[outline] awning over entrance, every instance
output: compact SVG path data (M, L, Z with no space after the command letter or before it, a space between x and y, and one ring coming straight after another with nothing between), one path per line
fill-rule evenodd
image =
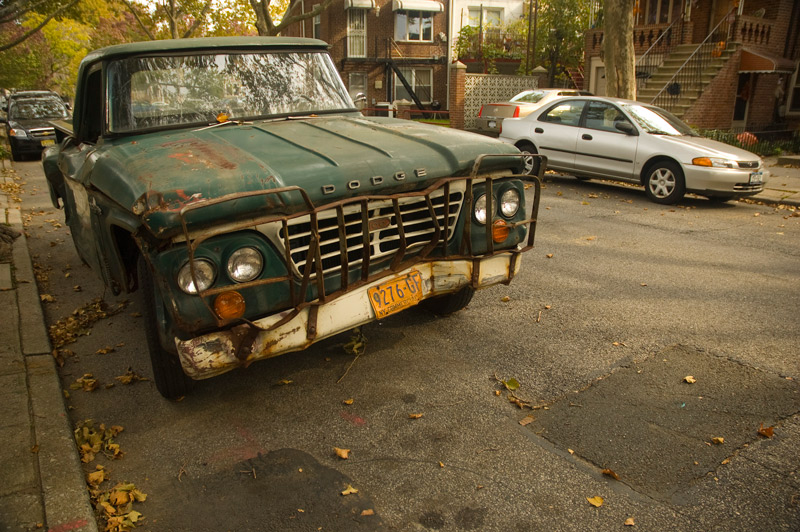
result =
M392 5L393 11L402 10L411 10L431 12L443 12L444 8L443 4L434 0L393 0Z
M344 4L346 9L354 8L359 9L371 9L376 7L376 3L375 0L345 0Z
M795 63L789 59L772 56L763 52L750 50L743 47L739 70L740 73L792 73L795 69Z

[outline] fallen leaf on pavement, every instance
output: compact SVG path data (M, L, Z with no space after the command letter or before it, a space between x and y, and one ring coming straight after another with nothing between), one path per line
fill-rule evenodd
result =
M341 495L345 496L358 493L358 490L350 485L351 484L348 484L346 489L340 493L342 494Z
M374 510L372 509L366 509L361 512L360 516L370 516L374 515Z
M346 405L351 405L354 403L354 399L352 398L350 398L343 401L341 402Z
M525 426L529 424L535 420L534 416L533 415L529 415L519 421L519 425Z
M407 416L411 419L419 419L425 415L422 413L411 413Z
M352 451L349 449L344 449L336 447L334 447L334 451L337 456L342 459L348 459L349 457L349 453Z
M598 508L602 506L604 502L604 499L600 496L595 496L593 497L587 497L587 501L593 506Z
M607 468L602 470L602 474L613 478L619 482L620 478L613 470Z
M635 526L634 518L630 517L626 519L624 523L624 526Z
M763 427L763 422L758 429L758 434L760 435L768 438L772 438L774 434L774 427L772 426L767 427Z
M722 437L713 437L711 441L712 441L713 444L723 444L724 442L724 438Z
M690 375L685 377L684 377L683 381L690 384L693 384L697 382L696 380L697 379Z

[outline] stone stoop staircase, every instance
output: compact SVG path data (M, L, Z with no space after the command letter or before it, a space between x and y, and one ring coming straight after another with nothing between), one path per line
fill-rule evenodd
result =
M664 105L663 101L655 104L667 108L678 117L682 117L685 112L690 108L720 71L738 48L739 43L729 43L720 56L712 59L698 76L693 76L694 82L690 84L682 83L679 96L667 96L669 105ZM637 90L637 101L645 103L651 103L667 84L671 83L673 77L699 46L712 47L716 44L699 45L695 43L679 45L674 49L650 78L648 78L643 88ZM683 70L700 68L692 60Z

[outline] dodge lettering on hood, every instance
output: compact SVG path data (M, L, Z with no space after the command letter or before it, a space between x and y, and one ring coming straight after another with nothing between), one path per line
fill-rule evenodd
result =
M79 255L115 294L136 293L141 299L155 384L162 395L171 399L185 394L195 382L268 357L306 348L314 342L417 305L442 315L465 308L476 289L511 281L520 268L520 254L533 247L540 190L540 175L526 175L518 149L487 137L407 120L362 116L348 94L322 41L290 38L240 37L157 41L114 46L89 53L80 66L73 119L56 122L57 144L47 149L42 160L54 205L62 207Z

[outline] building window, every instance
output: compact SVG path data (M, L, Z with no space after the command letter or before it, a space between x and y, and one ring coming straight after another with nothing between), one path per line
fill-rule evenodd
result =
M322 39L321 32L321 15L316 15L313 19L313 38L318 39ZM312 11L320 5L315 3L312 7Z
M486 27L499 28L503 23L503 9L491 8L483 8L481 11L481 7L468 7L469 23L470 26L488 28Z
M433 38L433 12L425 11L395 11L395 40L400 41L411 41L432 42Z
M347 9L348 16L347 37L347 56L355 58L366 58L366 18L367 10L363 9Z
M348 94L354 99L360 94L367 95L367 74L363 72L352 72L348 74Z
M789 86L787 107L789 112L795 114L800 112L800 63L791 79L791 83Z
M433 71L429 68L400 68L401 72L421 103L431 103L433 91L432 83L433 77ZM411 96L396 74L394 77L394 100L404 100L413 101Z

